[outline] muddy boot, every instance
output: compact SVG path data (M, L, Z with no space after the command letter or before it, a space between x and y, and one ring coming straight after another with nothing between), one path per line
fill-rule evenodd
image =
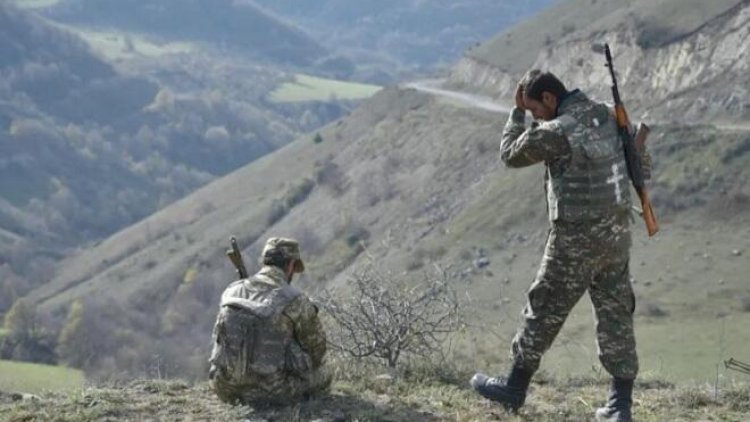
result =
M526 371L514 365L507 379L491 377L480 373L475 374L470 381L470 383L474 390L484 397L501 404L507 409L515 412L524 404L528 387L533 373Z
M632 402L632 393L634 380L630 380L618 378L614 378L611 384L608 401L605 407L597 409L596 414L597 421L608 422L632 422L631 410Z

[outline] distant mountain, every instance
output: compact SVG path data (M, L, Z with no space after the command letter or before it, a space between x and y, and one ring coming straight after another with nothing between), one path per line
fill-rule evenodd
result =
M258 4L280 15L291 19L332 50L342 51L364 63L380 61L384 64L391 60L390 71L395 67L418 68L423 72L455 61L466 48L485 39L502 29L549 4L553 0L537 0L521 2L502 0L433 0L429 1L413 0L354 1L346 0L323 0L314 2L303 0L254 0Z
M250 3L231 0L138 0L132 1L110 0L64 0L45 13L53 19L70 23L100 28L111 28L156 35L164 38L214 43L230 48L247 55L283 63L308 66L327 56L327 51L303 32L269 15Z
M152 100L157 90L156 85L146 80L119 76L110 65L91 54L87 44L72 34L49 25L25 12L0 4L0 48L3 52L0 62L0 70L4 74L0 85L5 93L24 94L43 112L78 122L86 120L108 121L138 111ZM110 94L116 91L121 94L115 98Z
M266 103L265 96L284 79L284 73L276 69L207 53L137 58L115 69L72 32L7 2L0 3L0 189L0 289L11 288L18 295L49 280L54 262L82 245L95 241L139 220L215 178L221 176L288 142L305 125L299 117L305 110L292 111ZM9 295L0 304L0 314L7 309ZM318 117L313 114L304 120L314 122Z

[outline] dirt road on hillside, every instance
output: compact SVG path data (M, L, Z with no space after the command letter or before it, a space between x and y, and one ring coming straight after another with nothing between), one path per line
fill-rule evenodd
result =
M441 87L445 80L435 79L433 80L423 80L406 83L402 86L406 88L410 88L433 95L440 96L452 99L473 107L499 113L510 113L511 107L496 100L490 97L464 92L448 90Z
M410 88L433 95L440 96L456 100L469 106L493 112L504 113L510 113L512 106L487 96L464 92L445 89L441 85L446 81L443 79L434 79L430 80L423 80L406 83L401 86L406 88ZM712 124L719 130L733 132L750 132L750 122L716 122Z

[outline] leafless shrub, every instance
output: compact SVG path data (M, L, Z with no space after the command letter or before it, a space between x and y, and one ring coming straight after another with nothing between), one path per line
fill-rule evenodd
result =
M306 178L289 185L286 189L282 198L274 200L269 211L267 219L269 225L275 224L287 215L291 209L305 201L315 187L315 182L310 179Z
M289 209L293 208L301 203L305 201L315 187L315 183L312 179L305 178L298 182L290 185L287 189L284 195L283 202L286 208Z
M463 325L456 292L449 286L447 273L441 269L432 274L425 272L421 282L414 284L397 278L392 274L378 272L369 264L365 269L351 276L349 282L350 294L346 295L346 299L338 299L330 292L324 292L321 303L330 323L328 329L329 343L332 350L356 359L375 358L385 362L394 369L402 357L426 358L442 353L444 342L449 334L458 331Z

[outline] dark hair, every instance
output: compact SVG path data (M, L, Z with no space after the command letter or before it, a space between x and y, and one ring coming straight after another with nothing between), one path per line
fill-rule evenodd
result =
M544 72L538 69L533 69L526 74L521 82L525 96L534 100L541 101L543 92L548 92L554 95L559 99L568 93L567 89L561 81L553 74L549 72Z
M272 266L285 270L290 262L293 258L288 257L288 256L281 252L269 252L264 256L262 257L262 261L263 265Z

